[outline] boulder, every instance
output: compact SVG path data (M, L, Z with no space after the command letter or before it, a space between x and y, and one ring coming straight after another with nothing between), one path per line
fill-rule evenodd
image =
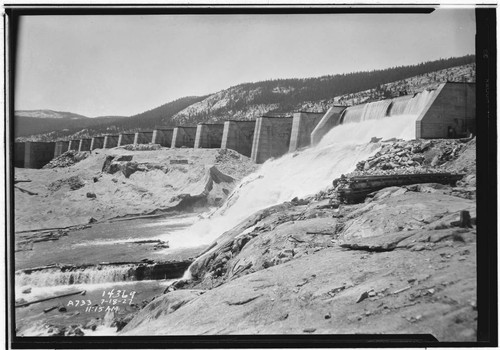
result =
M110 173L110 167L115 157L110 155L108 155L105 160L103 164L103 166L101 171L103 172Z
M99 318L92 318L92 319L87 322L87 324L82 328L86 329L90 329L93 331L100 325L102 325L102 320Z
M55 181L48 185L48 189L53 192L54 192L60 189L65 186L69 186L70 191L71 190L77 190L85 186L85 183L81 177L77 175L62 179L60 179Z
M60 326L50 325L48 329L48 334L49 332L50 336L64 336L66 332L66 327L62 326Z
M67 331L65 335L68 336L84 336L85 334L81 329L79 325L71 325Z
M117 332L119 332L132 320L135 315L133 314L127 314L129 315L124 315L126 316L116 318L111 325L117 328Z
M116 158L116 161L124 161L128 162L132 160L133 159L133 155L123 155Z
M122 164L121 170L125 177L128 178L134 173L138 170L138 164L135 162L128 162L123 165Z

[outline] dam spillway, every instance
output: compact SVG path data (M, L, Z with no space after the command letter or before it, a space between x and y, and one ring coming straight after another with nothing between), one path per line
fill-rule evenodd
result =
M312 143L317 145L328 127L333 127L343 124L356 123L368 120L379 120L387 117L396 118L410 115L415 116L415 125L414 138L447 138L464 137L471 133L475 133L475 123L476 119L475 106L476 100L474 83L464 83L449 82L440 84L436 90L425 90L418 93L347 107L341 113L333 122L328 123L332 118L333 110L329 110L317 126L330 125L322 128L316 128L311 134Z
M413 116L415 120L405 119L414 138L451 138L464 137L476 132L476 108L475 83L446 82L439 85L436 89L353 106L332 106L324 115L310 112L295 112L293 118L281 117L261 116L249 121L229 120L221 124L201 124L196 127L179 126L175 128L157 128L151 132L125 133L89 139L58 141L49 160L65 152L66 146L62 142L68 142L67 150L86 151L97 148L109 148L135 143L154 143L166 147L227 148L235 150L241 154L251 158L257 163L262 163L271 158L275 158L309 145L316 146L331 129L347 124L355 124L366 121L379 121L389 117L396 123L403 116ZM19 167L38 167L45 162L52 148L44 143L18 143L14 146L14 166ZM379 137L384 131L373 123L372 137ZM39 154L42 159L39 163L35 160ZM358 132L353 128L353 135Z
M258 170L244 178L226 202L206 220L202 220L188 229L192 239L196 244L213 242L223 233L234 227L252 213L291 200L296 197L303 198L329 188L332 180L356 169L357 162L367 159L378 152L381 146L381 142L371 142L372 138L409 140L430 134L418 134L418 123L422 123L422 131L428 132L435 128L445 139L453 111L448 117L429 114L434 110L448 113L447 103L454 100L456 113L464 120L475 120L475 113L472 109L473 84L448 83L441 85L439 89L377 102L372 106L363 105L352 107L335 106L329 109L310 135L312 140L315 133L323 133L322 137L317 136L315 146L296 152L285 154L279 158L269 159L271 146L264 142L258 143L259 137L265 136L268 141L277 129L285 129L286 118L257 117L253 146L252 159L258 163L265 162ZM343 123L341 119L349 109L354 109L353 119L361 120ZM256 147L260 147L262 159L255 159ZM368 109L376 112L374 116L364 114ZM286 138L282 138L282 144L286 144ZM268 150L263 150L261 146L268 146ZM278 122L262 123L273 120Z

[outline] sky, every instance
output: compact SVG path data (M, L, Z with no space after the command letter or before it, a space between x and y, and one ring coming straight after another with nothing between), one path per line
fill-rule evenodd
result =
M49 109L77 113L90 117L105 116L131 116L185 96L200 96L216 92L241 83L280 78L303 78L393 67L444 58L474 54L475 18L473 9L437 9L431 14L393 14L231 15L157 15L109 16L25 16L21 18L16 56L15 110Z

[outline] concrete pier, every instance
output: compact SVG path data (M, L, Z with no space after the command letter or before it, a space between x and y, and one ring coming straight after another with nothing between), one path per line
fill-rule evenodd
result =
M470 133L476 133L476 92L474 83L447 82L440 85L419 116L416 122L416 138L443 138L466 137Z
M113 148L118 146L118 143L119 135L105 135L103 144L103 148L106 149Z
M135 139L135 133L129 133L127 134L123 133L119 135L118 144L118 146L121 146L129 144L133 144Z
M256 119L255 129L252 148L251 158L254 162L259 164L264 162L270 158L275 158L287 153L290 144L291 132L293 122L293 118L289 117L275 117L263 116Z
M69 142L71 141L57 141L55 144L54 159L67 151L68 151L69 147Z
M70 140L69 143L69 150L71 150L78 151L79 150L80 140Z
M139 132L135 133L134 141L134 145L141 144L148 144L152 142L153 132L154 131L149 131L145 132Z
M93 137L91 141L91 144L90 148L91 150L98 149L102 149L104 144L104 136L101 136L97 137Z
M197 128L196 133L194 148L221 148L222 140L223 136L224 124L208 124L202 123L204 124L198 124Z
M23 142L15 142L14 145L14 167L23 168L24 166L25 147L25 143Z
M52 160L54 156L55 146L55 142L25 142L24 167L27 168L32 168L39 169L41 168Z
M310 138L311 136L311 144L314 145L318 144L325 134L329 132L332 128L338 125L343 111L346 109L346 106L332 106L321 119L311 133Z
M181 126L174 128L173 132L172 143L171 147L174 148L184 147L193 148L195 140L196 134L196 127L184 127Z
M164 147L171 147L172 143L173 132L173 128L167 128L163 129L160 128L153 130L152 143L154 144L158 144Z
M92 150L91 149L91 145L92 139L81 139L80 142L79 148L79 152L88 151Z
M323 117L324 113L302 112L297 112L293 114L293 120L290 143L289 152L293 152L301 148L309 146L311 143L311 134L314 129Z
M255 130L256 121L245 121L232 120L224 122L224 128L222 140L221 148L226 149L232 149L247 157L251 157L253 139Z

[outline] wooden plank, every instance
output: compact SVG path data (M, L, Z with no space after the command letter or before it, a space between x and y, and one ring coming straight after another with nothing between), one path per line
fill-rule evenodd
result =
M359 202L365 198L367 194L380 190L387 187L396 186L402 186L423 183L437 183L454 185L458 180L462 178L465 174L437 173L426 173L424 174L412 174L390 175L356 176L349 179L345 187L338 190L340 200L349 203Z

